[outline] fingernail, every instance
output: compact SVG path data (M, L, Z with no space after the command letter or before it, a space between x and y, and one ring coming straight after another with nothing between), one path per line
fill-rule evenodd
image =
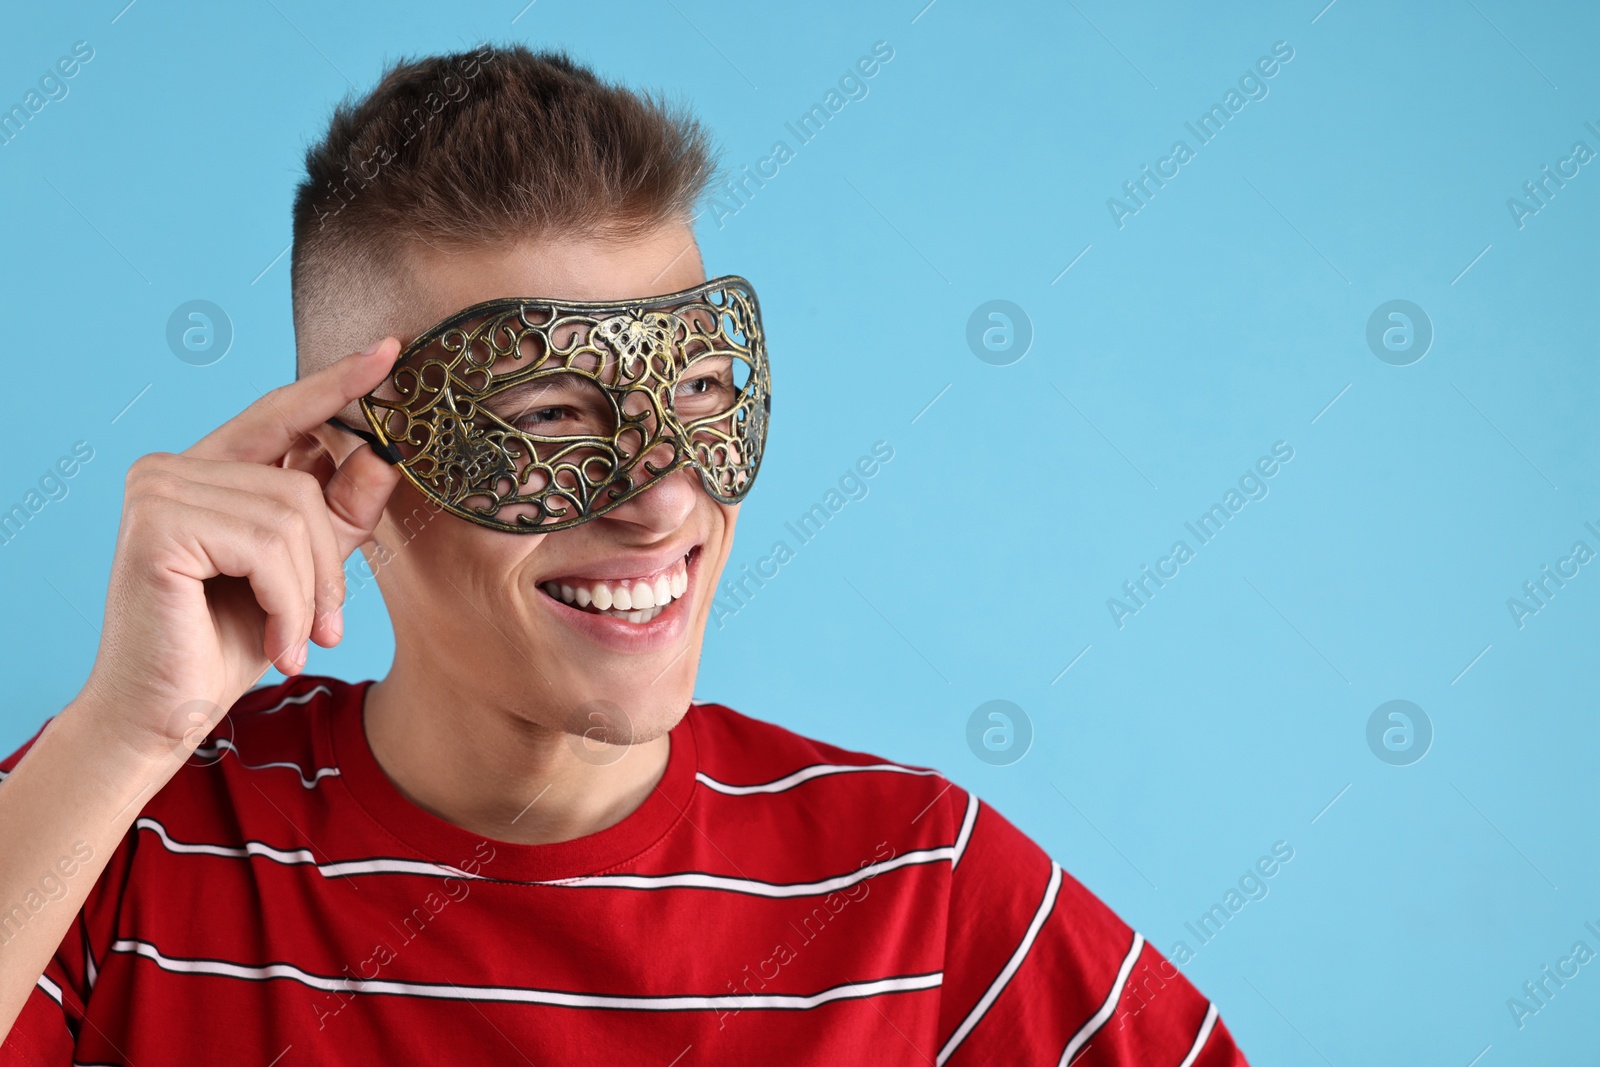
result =
M308 642L303 641L296 652L295 664L296 672L300 672L306 665L308 658Z
M372 344L360 353L365 356L373 356L383 346L387 339L386 337Z
M334 639L336 640L342 637L344 623L342 615L342 606L333 611L329 621L329 626Z

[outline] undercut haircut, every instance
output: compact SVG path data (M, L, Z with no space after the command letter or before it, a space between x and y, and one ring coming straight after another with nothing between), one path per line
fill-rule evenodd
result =
M421 244L451 250L571 236L624 241L671 222L689 223L715 172L715 153L707 132L689 112L655 95L608 83L561 51L533 51L519 43L394 62L367 96L338 104L323 138L308 149L293 208L291 285L299 369L302 374L408 324L418 330L428 324L401 322L412 299L406 288L405 252Z

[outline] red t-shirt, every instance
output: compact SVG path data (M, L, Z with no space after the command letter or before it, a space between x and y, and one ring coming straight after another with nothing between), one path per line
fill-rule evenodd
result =
M665 776L639 809L608 830L564 843L530 846L484 839L425 812L402 796L380 768L365 739L361 711L367 684L306 675L244 695L217 736L151 800L121 843L0 1050L0 1063L87 1064L474 1062L556 1064L1055 1064L1200 1067L1246 1064L1214 1008L1165 958L997 812L934 772L816 742L715 704L694 704L673 731ZM48 903L52 882L0 918L0 939Z

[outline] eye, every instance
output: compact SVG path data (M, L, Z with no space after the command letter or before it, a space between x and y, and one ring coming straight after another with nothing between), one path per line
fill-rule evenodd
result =
M723 379L727 376L713 372L680 381L675 390L673 405L680 418L700 418L717 412L728 406L732 398L731 384Z
M561 374L515 385L488 398L482 407L485 412L518 432L546 437L601 436L615 432L615 417L601 389L592 379L576 374Z
M537 429L555 424L570 416L570 410L561 406L547 407L532 409L520 415L512 421L512 425L522 428Z
M677 416L684 420L698 420L718 415L733 407L743 385L739 376L744 366L723 355L711 355L697 360L687 368L674 389L673 404Z

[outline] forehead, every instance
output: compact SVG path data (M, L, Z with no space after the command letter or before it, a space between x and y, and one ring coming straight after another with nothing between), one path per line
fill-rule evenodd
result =
M503 246L475 246L458 251L423 245L406 254L408 288L414 302L408 313L412 336L464 307L502 297L540 297L572 301L627 301L680 291L707 280L692 230L686 224L664 224L634 239L605 240L577 235L511 243Z

